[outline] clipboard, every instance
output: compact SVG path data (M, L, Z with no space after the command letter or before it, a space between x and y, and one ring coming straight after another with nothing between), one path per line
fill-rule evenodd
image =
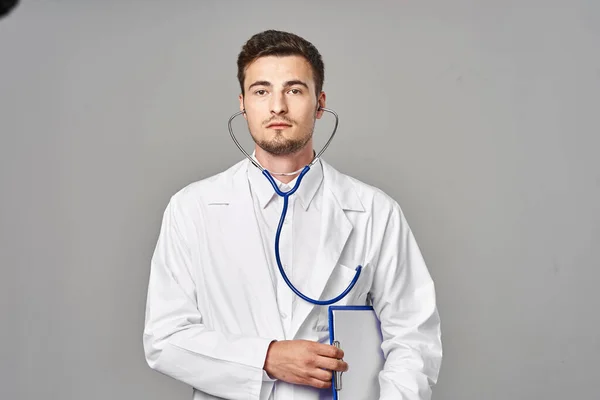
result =
M385 359L381 346L383 340L379 321L372 306L329 306L329 326L330 344L340 348L344 351L344 360L349 364L349 371L342 373L334 372L332 380L333 400L370 400L379 398L379 385L378 376L384 365Z

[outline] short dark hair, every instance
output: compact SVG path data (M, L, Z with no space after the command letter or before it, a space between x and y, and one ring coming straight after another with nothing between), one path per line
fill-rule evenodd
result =
M324 65L321 55L314 45L301 37L291 33L273 30L267 30L260 33L253 35L244 45L238 56L237 62L238 70L237 76L241 87L242 94L244 94L244 85L245 73L247 66L257 59L264 56L281 56L298 55L303 57L308 61L311 66L316 86L316 95L318 96L322 90L324 79Z

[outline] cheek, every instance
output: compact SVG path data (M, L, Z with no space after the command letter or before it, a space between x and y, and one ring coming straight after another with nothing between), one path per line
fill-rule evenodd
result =
M252 135L256 136L261 137L264 135L264 130L261 123L256 121L256 120L251 119L249 123L249 129Z
M303 115L301 121L299 121L299 122L304 129L310 129L314 126L315 120L315 114L311 113L306 113L308 114Z
M308 108L304 106L294 113L294 118L299 124L304 125L311 125L313 122L316 115L316 109Z
M260 116L264 115L265 111L265 109L264 105L259 102L246 100L245 104L246 116L247 114L249 120L252 121L260 120Z
M264 120L264 118L261 118L261 113L255 109L249 108L251 109L246 109L246 119L250 128L254 129L261 128Z

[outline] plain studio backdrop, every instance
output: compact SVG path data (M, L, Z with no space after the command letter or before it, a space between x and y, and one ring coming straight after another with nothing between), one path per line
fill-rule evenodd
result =
M190 399L192 389L149 369L144 360L141 340L150 260L156 241L163 211L171 195L185 185L223 170L242 158L227 134L227 118L238 110L236 57L243 43L253 34L266 29L289 30L314 43L325 59L327 106L340 113L340 127L325 159L344 172L383 189L402 205L436 283L443 332L444 358L435 400L598 399L600 242L600 1L527 1L266 1L160 1L24 0L0 25L0 264L1 268L0 399ZM322 145L333 123L327 113L315 131L317 146ZM252 144L242 120L235 126L248 149Z

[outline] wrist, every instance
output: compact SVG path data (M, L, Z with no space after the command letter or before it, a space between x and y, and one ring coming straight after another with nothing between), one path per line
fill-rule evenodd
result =
M270 358L272 355L272 350L274 345L277 341L278 340L273 340L269 345L266 352L265 359L263 365L263 369L265 372L269 377L269 378L273 379L273 378L270 373L269 369L270 363Z

